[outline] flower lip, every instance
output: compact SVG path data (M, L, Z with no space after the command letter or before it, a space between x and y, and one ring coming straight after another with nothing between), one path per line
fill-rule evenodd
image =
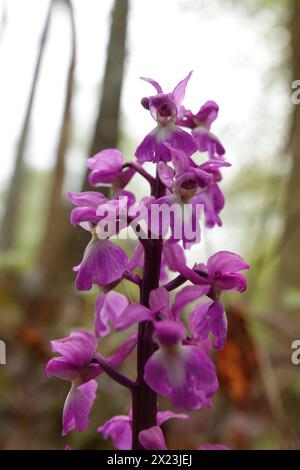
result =
M163 320L154 322L155 330L154 335L154 339L162 346L170 347L175 345L181 339L185 336L185 330L184 326L180 322L176 322L172 320Z

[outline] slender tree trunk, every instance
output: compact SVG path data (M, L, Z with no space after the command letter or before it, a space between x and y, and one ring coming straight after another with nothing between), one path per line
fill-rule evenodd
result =
M285 211L285 226L283 235L279 269L279 275L280 293L281 299L291 291L300 290L300 264L299 260L300 256L300 104L294 106L293 118L290 139L290 146L292 162L292 167L289 181L287 189L287 195ZM300 4L299 0L293 0L290 26L291 42L291 56L292 80L300 80Z
M92 155L106 148L116 147L118 140L120 108L120 102L124 71L124 67L126 54L126 39L128 8L128 0L115 0L112 12L110 35L107 54L107 58L98 113L92 141L89 152ZM84 190L89 189L87 178L84 178Z
M51 280L55 274L56 261L60 253L61 241L63 232L66 227L64 220L64 205L62 199L62 192L65 174L65 159L70 139L71 125L71 115L72 99L74 91L74 80L76 61L76 34L73 8L70 0L63 0L69 12L71 29L71 38L72 46L70 63L67 76L66 94L60 135L58 144L56 162L54 170L52 188L50 195L50 201L45 232L42 243L40 257L40 262L47 279Z
M50 23L52 7L53 2L51 0L48 10L44 26L41 37L39 49L27 106L19 142L17 147L15 165L8 192L7 197L4 218L3 216L0 238L0 248L6 250L14 248L15 243L16 227L18 214L18 210L22 193L23 183L24 157L25 159L26 146L30 128L30 123L37 86L41 65L47 39Z
M120 103L126 53L126 39L129 4L128 0L115 0L112 12L110 33L104 77L101 88L101 97L99 101L99 110L96 121L94 133L89 151L90 156L105 148L116 147L118 142L119 125ZM69 227L66 231L64 240L62 242L64 246L64 265L60 267L67 281L72 274L70 267L79 263L82 256L84 248L88 241L88 233L84 233L80 228ZM87 172L84 178L82 190L90 190L87 180Z

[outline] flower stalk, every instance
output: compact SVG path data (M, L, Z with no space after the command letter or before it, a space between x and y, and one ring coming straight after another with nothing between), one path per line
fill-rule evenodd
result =
M145 365L155 350L157 345L152 341L153 327L151 321L145 321L139 324L138 332L137 355L137 376L136 387L132 393L132 450L143 449L139 441L139 433L145 429L156 426L157 406L157 394L149 387L144 378L144 371ZM162 253L163 239L153 240L152 246L144 248L144 274L141 288L140 303L146 307L149 307L149 300L150 292L159 286ZM158 172L153 187L152 195L156 198L163 196L165 191L165 186L159 181Z

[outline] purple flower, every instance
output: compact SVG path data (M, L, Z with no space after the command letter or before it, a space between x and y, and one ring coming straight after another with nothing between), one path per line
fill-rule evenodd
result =
M76 207L72 209L70 216L70 223L73 225L79 225L86 230L90 230L92 226L97 224L100 218L97 214L97 210L99 206L108 202L108 199L102 194L98 192L92 191L88 191L86 192L77 192L79 193L71 192L68 193L68 198Z
M205 351L198 347L190 345L183 345L182 340L184 337L184 329L181 324L170 320L156 322L153 338L160 347L150 358L146 363L144 377L149 386L156 392L164 396L169 397L172 403L175 408L197 409L211 406L211 397L215 394L218 389L218 383L214 364Z
M102 433L105 440L111 437L114 447L120 450L130 450L132 447L132 415L130 411L129 415L123 415L115 416L104 423L102 426L98 427L97 431ZM182 419L186 419L189 417L185 414L180 414L169 411L162 412L158 412L157 417L157 423L159 427L165 422L173 418Z
M95 333L96 337L105 336L110 333L110 324L115 324L125 309L128 305L128 301L125 296L117 292L110 291L106 294L102 293L98 298L96 302L95 313Z
M141 244L137 244L134 250L133 254L131 258L128 262L127 265L127 270L132 273L135 269L139 268L143 269L144 265L144 249L142 245ZM168 277L166 270L167 264L164 254L162 256L160 274L160 280L163 281L167 281Z
M206 265L202 263L196 265L194 270L200 276L199 283L205 282L209 283L214 292L215 295L219 295L222 291L235 290L242 292L247 289L246 279L244 275L239 273L239 271L249 269L250 266L238 255L232 252L226 251L220 251L210 257Z
M164 143L169 143L175 148L183 150L187 155L191 155L196 151L197 147L192 136L175 124L178 116L181 116L182 110L182 102L184 98L186 86L191 75L191 72L186 78L179 82L172 92L165 94L159 84L153 80L144 78L143 79L153 85L157 92L157 95L142 99L142 105L149 110L152 116L157 122L157 126L148 134L137 148L135 154L140 162L150 161L157 162L161 160L166 161L171 161L171 154L169 149Z
M52 350L60 354L60 356L51 359L48 363L45 371L47 376L54 376L71 382L71 388L65 402L63 413L63 426L62 435L65 436L73 429L83 432L89 424L88 416L94 401L96 397L97 383L94 379L104 372L98 363L92 361L96 355L97 343L97 338L91 333L86 331L72 332L69 337L51 341ZM107 358L107 361L111 366L116 367L121 364L132 351L136 345L138 335L134 332L129 336L115 353Z
M147 429L140 432L139 435L139 439L140 443L146 451L147 450L168 450L164 437L163 433L160 427L156 426Z
M93 379L103 371L97 363L91 363L97 347L97 341L94 335L86 331L72 332L69 337L51 341L53 351L61 354L61 356L50 360L46 367L46 374L58 377L72 382L71 389L66 399L63 412L63 428L62 435L64 436L74 428L81 432L85 430L89 424L88 415L95 399L97 387L97 382Z
M106 149L87 159L87 167L92 170L89 175L89 183L93 186L112 186L116 188L124 188L135 173L134 169L130 168L122 172L122 167L124 163L124 158L122 153L117 149Z
M218 301L208 300L210 301L199 304L191 313L189 317L189 328L191 335L191 342L196 342L196 344L203 342L208 339L209 333L213 333L214 339L213 346L217 349L221 349L223 348L227 338L227 318L222 304Z
M200 152L208 151L210 158L222 157L225 153L225 149L219 140L210 130L212 124L217 117L219 109L218 105L213 101L207 101L195 115L190 111L186 109L183 119L178 121L179 124L192 129L192 134L197 144L197 147Z
M177 293L172 307L169 306L169 294L163 287L151 291L149 300L150 308L137 304L132 304L127 307L114 325L116 330L123 330L139 322L147 320L152 322L154 327L153 340L161 347L150 358L146 364L144 377L149 386L158 393L169 397L176 408L196 409L204 406L209 407L211 403L210 398L217 392L218 385L214 366L211 360L201 346L200 338L197 346L187 341L184 325L180 322L180 315L187 304L198 299L209 291L209 286L188 286Z
M211 228L215 225L222 225L219 215L224 205L224 197L217 183L221 178L220 167L231 166L227 161L214 159L199 165L181 151L175 149L168 145L171 152L174 169L163 162L159 162L158 167L158 172L160 179L166 187L170 194L155 201L155 204L161 205L166 204L172 209L173 215L170 224L172 235L171 239L175 241L182 240L184 248L190 247L191 245L200 241L200 229L199 220L202 213L202 206L204 207L205 221L207 227ZM163 228L167 232L167 226Z
M141 444L145 450L168 450L162 431L159 426L154 426L145 430L144 430L139 433L139 440ZM199 445L198 450L229 450L229 448L219 444L204 444L200 446Z
M78 273L75 282L77 290L82 291L87 291L91 289L93 284L104 286L120 280L126 270L127 256L121 248L108 240L100 240L94 237L93 237L89 244L87 245L81 263L73 269Z
M105 286L121 279L125 271L128 259L126 254L121 248L105 238L126 226L127 222L120 219L122 210L124 210L134 202L135 198L131 193L124 191L119 191L111 201L106 198L99 192L68 193L69 200L77 206L71 211L71 224L78 224L91 232L92 238L85 250L81 263L73 269L77 272L75 284L77 289L81 291L86 291L91 289L93 284ZM105 233L103 228L100 224L101 221L105 227L108 223L106 217L111 212L112 216L113 228L110 228L110 234Z

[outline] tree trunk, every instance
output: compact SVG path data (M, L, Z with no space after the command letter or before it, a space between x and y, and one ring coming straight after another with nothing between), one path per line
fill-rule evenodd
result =
M50 201L45 231L41 247L40 259L40 263L47 280L52 280L55 273L56 261L60 254L60 250L62 235L66 227L64 205L62 199L62 192L65 174L65 158L70 139L71 123L71 114L72 100L74 89L74 78L76 62L76 36L73 7L70 0L63 0L69 11L71 28L71 35L72 47L70 63L67 76L66 95L60 135L57 151L56 163L54 170L52 188L50 194Z
M112 12L111 26L110 35L107 53L107 58L98 113L92 141L88 155L92 155L106 148L116 147L118 140L121 92L122 86L126 53L126 38L128 7L128 0L115 0ZM83 190L90 189L86 177L83 184Z
M300 111L300 105L294 105L293 121L290 138L290 148L292 160L292 166L289 183L287 189L287 195L285 211L285 226L282 240L279 271L280 296L284 306L284 299L288 293L296 290L300 290L300 206ZM300 80L300 4L299 0L293 0L290 25L291 43L291 58L292 80Z
M112 12L110 33L104 77L101 89L101 97L99 101L99 110L96 121L92 142L88 154L92 155L106 148L117 146L119 129L120 102L126 53L126 43L127 21L129 7L128 0L115 0ZM89 234L84 232L81 228L75 228L70 226L65 234L65 238L62 242L64 247L64 257L60 271L64 273L67 281L72 274L71 267L79 262L82 257L85 246L89 239ZM87 181L87 172L86 172L82 187L82 191L91 189Z
M4 217L3 216L0 238L0 249L6 250L14 248L15 242L16 229L18 214L18 210L22 193L24 178L23 172L24 168L24 160L30 127L30 123L37 86L41 65L49 29L53 2L51 0L48 10L44 26L41 37L39 49L31 87L23 125L17 148L16 155L15 166L8 191Z

